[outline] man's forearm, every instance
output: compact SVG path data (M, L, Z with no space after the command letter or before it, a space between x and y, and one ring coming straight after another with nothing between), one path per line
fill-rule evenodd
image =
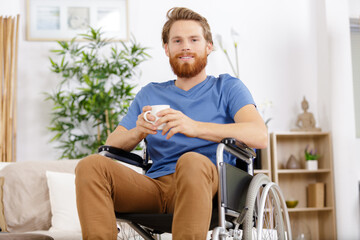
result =
M256 109L254 105L250 104L243 107L235 114L234 119L235 123L229 124L202 123L199 124L199 128L198 136L204 139L218 142L225 138L234 138L245 143L250 147L259 149L266 148L268 143L268 130L263 120Z
M223 138L234 138L245 143L250 147L257 148L263 148L267 147L268 139L267 133L267 129L260 124L255 123L251 122L247 123L220 124L202 122L198 122L198 138L216 142L220 142Z
M146 136L146 134L139 132L136 128L129 130L128 130L121 126L118 126L115 131L111 133L107 139L106 144L107 145L109 145L120 148L126 151L132 151Z

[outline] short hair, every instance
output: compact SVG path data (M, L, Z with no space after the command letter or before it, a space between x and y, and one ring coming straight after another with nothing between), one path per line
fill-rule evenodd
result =
M162 41L163 45L167 44L169 41L169 36L170 30L174 22L181 20L192 20L198 22L202 27L205 40L210 43L213 44L212 35L209 24L208 23L206 18L195 12L187 8L179 7L175 7L170 9L167 13L167 22L164 24L162 34Z

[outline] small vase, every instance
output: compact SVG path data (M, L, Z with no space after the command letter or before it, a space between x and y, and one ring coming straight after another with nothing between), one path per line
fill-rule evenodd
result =
M306 169L309 170L317 170L318 168L318 160L306 160Z
M288 160L285 167L288 169L299 169L300 167L300 166L296 158L292 155L291 155Z

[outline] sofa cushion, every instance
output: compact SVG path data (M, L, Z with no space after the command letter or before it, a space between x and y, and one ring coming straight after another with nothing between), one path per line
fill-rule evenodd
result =
M41 234L25 233L0 233L0 240L55 240L51 237L46 235Z
M71 173L62 173L58 172L46 171L47 180L49 189L52 217L51 221L52 225L50 231L58 230L69 231L76 231L81 232L81 229L77 209L76 202L75 179L75 175Z
M7 228L4 214L3 197L3 191L4 177L0 177L0 224L1 232L7 232Z
M45 172L48 171L74 173L78 160L60 160L56 161L30 161L13 163L0 170L0 177L4 177L3 194L4 213L8 232L23 232L41 230L48 230L51 225L51 209L47 181Z
M46 231L42 230L44 231L40 231L28 232L30 233L43 234L51 237L56 240L83 240L81 232L62 231L58 230L50 231ZM127 239L131 239L129 238L124 238L124 240ZM136 238L132 239L135 240L135 239Z

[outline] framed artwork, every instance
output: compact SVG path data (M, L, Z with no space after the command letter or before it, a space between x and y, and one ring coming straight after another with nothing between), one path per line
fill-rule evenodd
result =
M34 41L46 41L63 40L67 41L72 39L78 34L86 33L90 27L97 29L101 27L101 31L104 32L104 37L114 41L121 40L125 41L129 39L128 18L128 0L40 0L27 0L27 40Z

